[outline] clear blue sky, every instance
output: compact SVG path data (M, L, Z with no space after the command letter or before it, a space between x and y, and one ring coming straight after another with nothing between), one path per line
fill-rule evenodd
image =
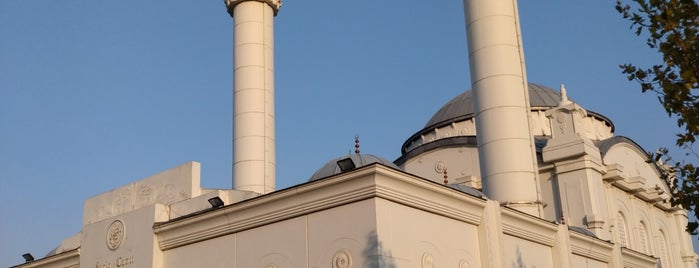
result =
M40 258L64 239L80 231L84 199L191 160L202 162L202 185L211 188L231 188L232 22L222 1L4 1L0 2L0 267L22 263L21 253L30 252ZM360 134L362 151L391 159L399 157L401 144L422 126L440 106L470 86L462 0L355 1L286 0L275 22L276 42L277 184L280 189L303 182L323 163L352 149L354 134ZM616 125L616 134L631 137L647 150L674 145L675 124L661 108L654 96L641 94L636 83L626 81L617 65L628 62L650 64L659 57L628 29L628 25L613 9L613 1L522 1L520 8L529 81L556 88L564 82L571 98L588 109L608 116Z

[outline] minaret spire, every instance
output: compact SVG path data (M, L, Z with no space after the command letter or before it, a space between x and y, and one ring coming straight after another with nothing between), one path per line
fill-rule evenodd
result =
M275 190L275 127L274 104L274 51L273 20L281 5L281 0L225 0L228 12L234 19L234 82L233 141L233 181L234 189L238 190L251 191L264 194Z

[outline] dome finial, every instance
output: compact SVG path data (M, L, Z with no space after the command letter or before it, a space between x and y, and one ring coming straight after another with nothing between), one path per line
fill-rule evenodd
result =
M560 88L561 98L561 102L559 103L559 107L560 106L566 105L571 103L572 102L568 99L567 92L563 84L561 84Z
M359 146L360 148L359 140L359 136L357 133L355 136L355 154L359 155L360 153Z

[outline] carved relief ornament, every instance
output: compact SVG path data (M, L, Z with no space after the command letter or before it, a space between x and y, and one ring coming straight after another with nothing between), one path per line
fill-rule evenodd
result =
M112 222L108 229L107 228L106 242L107 247L111 250L116 250L122 243L124 239L125 235L125 227L124 223L120 220L116 220Z

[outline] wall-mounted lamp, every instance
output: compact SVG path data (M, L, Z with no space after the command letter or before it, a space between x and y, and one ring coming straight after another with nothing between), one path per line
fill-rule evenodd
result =
M26 253L21 256L25 259L26 264L27 263L31 262L35 260L33 256L29 253Z
M212 207L212 208L216 208L224 206L224 202L223 201L220 197L217 196L209 199L208 200L208 201Z
M348 157L341 160L337 161L337 164L340 169L342 172L354 169L356 166L352 159L349 157Z

